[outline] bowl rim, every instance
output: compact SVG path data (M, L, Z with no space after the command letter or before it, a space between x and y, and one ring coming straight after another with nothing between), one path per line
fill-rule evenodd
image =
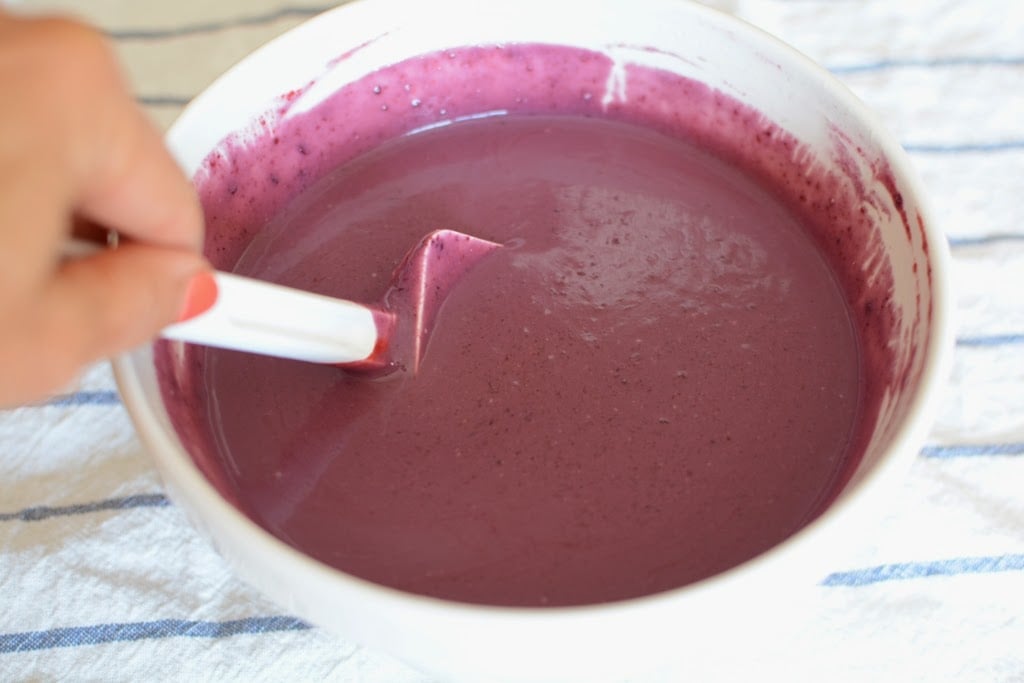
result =
M263 529L224 499L201 473L175 436L164 429L155 406L149 402L135 365L146 360L149 349L135 350L111 360L117 385L139 436L156 463L171 497L199 519L215 543L221 534L247 544L246 554L276 567L274 574L335 589L381 606L421 609L432 615L521 622L528 626L543 621L609 618L659 610L680 600L718 593L746 583L759 574L771 576L770 568L789 565L793 557L812 552L841 520L855 517L873 499L901 480L924 441L953 362L954 332L949 247L910 159L879 119L832 74L789 45L741 19L695 3L672 0L644 0L647 6L674 5L700 15L703 20L734 33L742 33L744 41L784 59L786 64L815 79L825 95L865 127L877 132L876 142L900 186L911 192L922 219L932 273L932 316L927 323L929 344L923 351L921 378L886 452L858 481L847 487L819 517L788 538L759 555L719 574L668 591L604 603L549 607L514 607L460 602L412 593L359 578L311 558ZM417 4L409 0L357 0L320 13L260 47L221 75L185 108L166 136L174 152L177 136L187 122L200 118L215 99L213 94L261 55L275 53L300 40L310 25L328 22L341 23L348 15L369 6L388 12L401 12ZM440 5L474 7L465 0L438 0ZM545 0L523 0L522 6L545 7Z

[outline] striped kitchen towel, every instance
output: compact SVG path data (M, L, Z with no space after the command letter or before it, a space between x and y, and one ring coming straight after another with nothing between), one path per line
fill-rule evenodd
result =
M952 380L930 438L873 538L853 548L813 587L814 605L805 627L786 647L763 647L756 657L742 657L746 644L712 668L686 672L687 680L743 680L768 677L818 681L1024 681L1024 4L1014 0L735 0L726 4L742 17L774 33L828 67L876 111L909 151L925 182L953 250L959 331ZM160 482L137 441L105 364L86 371L74 391L43 404L0 412L0 681L177 680L419 682L432 680L383 655L311 628L241 583L163 494ZM157 3L110 0L23 0L18 9L69 11L100 25L114 40L143 105L165 127L189 99L243 54L326 6L289 4L275 0ZM677 672L664 674L664 681L681 680Z

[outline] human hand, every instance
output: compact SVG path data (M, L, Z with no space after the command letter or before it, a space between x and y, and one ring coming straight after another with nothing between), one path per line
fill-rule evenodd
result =
M68 383L85 364L141 345L180 315L192 277L210 268L200 254L203 231L201 210L192 187L163 145L160 135L135 102L104 39L93 30L69 20L15 18L0 10L0 178L0 407L38 399ZM123 240L120 248L73 261L61 261L61 250L75 227L83 224L117 231Z

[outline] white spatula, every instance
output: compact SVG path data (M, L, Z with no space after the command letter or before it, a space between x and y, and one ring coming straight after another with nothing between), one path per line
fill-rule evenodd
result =
M483 257L501 245L451 230L437 230L427 235L403 260L395 271L383 305L366 305L217 271L211 276L215 291L202 293L214 299L213 305L195 317L162 329L160 337L211 346L312 362L371 369L412 366L413 372L418 368L432 324L451 287ZM85 257L104 248L90 242L72 239L64 253L70 258Z

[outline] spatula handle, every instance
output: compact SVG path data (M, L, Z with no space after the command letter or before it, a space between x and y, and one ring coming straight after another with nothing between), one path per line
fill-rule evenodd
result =
M338 364L362 361L372 355L378 340L378 331L373 310L360 304L222 272L213 272L212 287L202 288L201 297L213 297L213 305L194 317L162 329L161 337L198 344L319 363ZM70 240L64 251L66 258L85 258L104 249L100 245L81 240ZM191 296L197 295L194 287Z
M164 328L161 337L199 344L320 363L340 364L364 360L371 355L377 342L377 330L372 309L359 304L217 271L213 277L216 287L216 299L212 307L193 318Z

